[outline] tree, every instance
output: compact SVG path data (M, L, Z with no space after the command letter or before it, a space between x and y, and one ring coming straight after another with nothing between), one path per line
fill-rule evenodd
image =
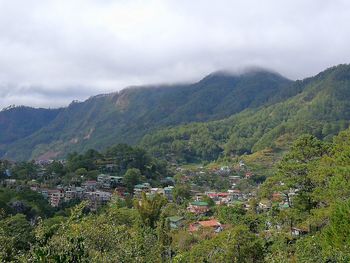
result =
M170 225L164 214L162 214L158 223L157 227L158 247L159 254L162 262L168 262L168 261L171 257L171 247L172 239L170 235Z
M173 196L177 203L181 203L191 198L191 189L189 185L185 184L179 185L181 184L177 184L173 190Z
M267 179L263 187L270 196L275 191L284 193L290 208L281 214L286 220L283 221L288 222L291 231L296 221L302 221L306 219L317 205L313 197L316 186L315 180L313 178L312 171L316 170L322 157L330 153L330 146L311 135L303 135L294 142L290 150L283 158L279 164L277 172L273 177ZM296 189L298 194L291 201L290 189Z
M76 175L81 176L83 176L87 174L87 172L86 168L79 168L75 171Z
M130 168L132 169L128 169L123 178L123 182L125 185L129 193L132 193L135 185L139 183L141 179L141 174L140 170L135 168Z
M237 205L235 206L218 206L216 210L216 215L220 222L227 224L234 224L232 225L242 224L244 215L246 214L246 212L242 206Z
M220 262L224 263L263 262L264 255L262 241L255 235L249 232L247 228L243 226L237 226L232 229L222 232L217 236L209 240L205 240L194 246L188 253L180 254L175 259L175 263L177 258L182 259L178 262L208 262L213 263Z
M154 228L156 227L156 223L158 220L160 216L162 207L168 202L166 200L162 195L158 194L154 195L156 196L151 197L147 197L145 193L143 191L141 198L141 200L134 200L134 206L137 210L140 216L142 224L147 227Z
M27 250L30 248L30 243L34 241L34 236L32 232L33 228L27 220L26 221L25 215L21 214L16 214L16 215L8 217L1 221L0 222L0 228L5 235L6 235L8 239L13 241L12 246L16 251Z

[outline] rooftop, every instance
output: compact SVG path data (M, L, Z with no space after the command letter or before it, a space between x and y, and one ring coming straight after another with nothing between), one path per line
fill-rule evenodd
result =
M203 201L195 201L191 203L191 205L198 206L208 206L208 203Z
M221 225L218 220L214 219L210 219L212 220L200 221L198 222L201 226L206 227L214 227L219 226Z
M184 219L183 217L179 216L170 216L172 217L168 217L168 218L170 222L177 222Z

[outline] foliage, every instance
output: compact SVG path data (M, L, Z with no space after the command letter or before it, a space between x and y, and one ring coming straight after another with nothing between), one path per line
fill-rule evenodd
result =
M32 219L38 216L44 217L48 217L52 215L54 211L49 205L42 195L28 189L23 189L17 190L6 188L0 187L0 209L3 209L7 215L12 214L16 214L20 213L25 215L28 219Z
M143 191L141 200L136 200L134 201L134 205L140 215L141 220L143 225L152 228L152 229L156 227L156 223L158 220L160 216L162 207L167 203L166 199L162 196L158 194L155 195L151 197L147 197L145 193Z
M132 193L135 185L141 182L141 174L140 170L135 168L130 168L132 169L128 169L123 178L123 182L125 185L129 193Z
M276 152L288 150L291 141L305 133L329 140L340 131L348 127L350 119L349 111L350 103L348 99L350 80L337 77L350 71L350 65L340 65L325 71L314 77L293 83L287 90L293 91L293 96L274 104L256 108L249 108L228 118L217 121L189 124L163 129L145 136L141 142L142 146L148 149L156 156L164 156L170 160L174 159L183 162L192 162L200 160L214 160L223 155L240 155L259 151L269 148Z
M180 204L187 200L189 200L191 196L191 189L189 185L185 184L178 184L174 187L173 192L173 197L176 202Z
M189 252L179 255L175 258L175 262L240 262L263 262L263 249L262 242L255 235L251 233L244 226L237 226L232 229L224 232L210 240L204 241L193 247Z

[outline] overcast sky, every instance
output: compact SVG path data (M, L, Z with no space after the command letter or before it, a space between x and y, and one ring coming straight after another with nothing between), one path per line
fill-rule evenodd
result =
M247 66L260 66L275 70L292 79L298 79L312 75L332 65L350 62L350 0L340 0L202 0L73 0L0 0L0 108L13 104L52 107L65 105L74 99L82 100L92 95L115 91L131 85L196 81L213 71L224 69L232 70L241 69Z

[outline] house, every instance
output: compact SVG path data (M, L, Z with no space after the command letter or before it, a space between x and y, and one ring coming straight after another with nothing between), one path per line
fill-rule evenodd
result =
M11 177L11 171L8 169L5 170L5 174L7 177Z
M242 159L241 161L240 159L239 164L240 167L245 167L245 164Z
M199 201L203 199L203 196L204 198L206 194L196 190L191 189L191 196L194 196L196 201ZM193 188L193 185L190 186Z
M232 189L234 190L228 190L229 195L231 200L241 200L243 199L243 195L241 191L237 189Z
M16 183L16 179L5 179L4 181L5 185L9 186L17 184Z
M262 199L259 203L258 205L259 209L264 210L262 211L266 211L270 209L271 207L271 201L267 199Z
M143 184L138 184L134 186L134 195L137 197L141 197L141 194L142 192L149 193L151 188L149 183L141 183Z
M97 186L97 181L93 180L88 180L90 181L84 181L86 182L82 183L82 187L89 191L92 191L96 190Z
M97 176L97 182L99 187L107 189L113 188L117 187L117 186L122 184L123 177L116 176L112 176L105 174L101 174Z
M229 202L230 196L229 198L229 193L221 192L222 193L208 192L207 195L209 197L217 204L225 204Z
M61 202L62 202L64 197L64 193L63 190L53 189L55 190L48 190L47 195L48 193L48 198L51 206L54 207L58 207Z
M108 188L110 185L110 176L106 174L101 174L97 176L97 182L99 186L100 187L104 188Z
M77 198L82 199L86 190L84 188L80 187L76 187L75 189L77 197Z
M125 187L119 186L115 188L114 191L114 192L117 196L122 197L126 196L127 192L127 189Z
M117 187L118 186L122 185L122 183L123 177L117 176L110 176L110 187L113 188Z
M279 204L279 208L282 210L285 209L290 208L289 204L286 202L284 203Z
M97 177L97 181L99 184L103 184L109 177L109 175L107 174L99 174Z
M272 201L275 202L280 202L284 200L285 195L279 192L276 192L272 194Z
M174 185L175 183L175 181L173 177L167 177L161 180L162 185L163 184L169 184Z
M167 218L169 221L169 222L171 229L178 229L183 226L183 222L184 218L180 216L172 216Z
M168 186L164 188L164 194L166 198L170 201L173 201L173 194L174 186Z
M253 175L253 173L251 172L246 172L245 174L245 178L248 179L252 177Z
M89 201L90 205L89 205L91 210L94 211L96 211L99 206L106 204L111 200L112 196L112 194L108 192L102 191L96 191L94 192L86 192L84 195L84 199Z
M78 195L76 190L74 189L70 189L66 191L65 190L64 199L67 203L68 202L77 198Z
M229 175L231 173L231 169L227 166L222 166L217 172L216 170L216 174L221 175Z
M49 189L43 188L38 188L37 191L41 194L42 194L44 198L48 199L48 193Z
M189 230L191 232L195 232L199 230L200 229L205 228L209 228L213 229L213 231L217 233L222 231L223 229L223 228L221 224L218 220L214 219L210 219L212 220L199 221L195 223L191 224L190 223Z
M207 202L199 201L195 201L190 203L187 209L189 211L196 214L203 214L207 213L210 209L209 210L209 206Z
M230 183L233 184L237 184L241 179L241 177L237 175L232 175L234 176L229 176Z
M307 234L309 231L307 229L303 228L292 227L291 232L292 236L298 236Z

